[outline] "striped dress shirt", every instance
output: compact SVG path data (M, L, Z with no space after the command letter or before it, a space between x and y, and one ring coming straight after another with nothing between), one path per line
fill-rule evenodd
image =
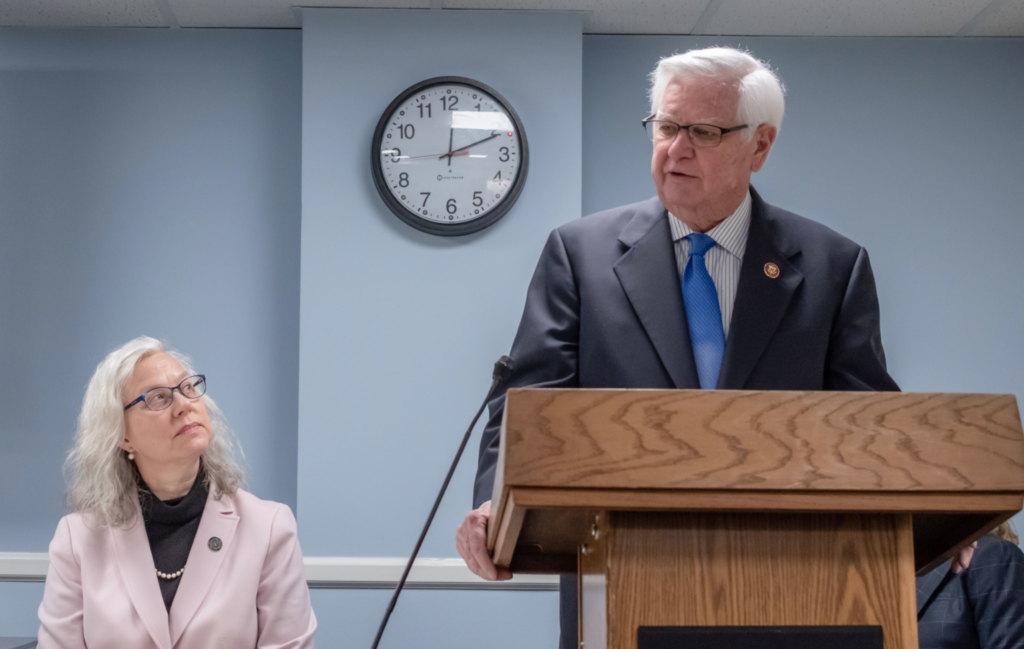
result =
M751 197L749 189L744 199L734 213L706 233L718 244L705 254L705 264L716 288L722 318L725 337L728 338L732 313L749 230L751 209ZM688 261L691 243L684 237L695 232L675 216L669 213L669 220L673 239L678 271L681 278Z

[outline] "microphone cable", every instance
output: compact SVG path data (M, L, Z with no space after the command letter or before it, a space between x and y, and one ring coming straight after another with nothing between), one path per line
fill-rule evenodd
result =
M505 383L513 371L514 361L508 356L503 356L495 363L492 378L492 384L483 402L465 433L449 470L407 564L396 587L372 645L372 649L377 649L384 631L416 558L427 533L474 428L487 405L501 386Z

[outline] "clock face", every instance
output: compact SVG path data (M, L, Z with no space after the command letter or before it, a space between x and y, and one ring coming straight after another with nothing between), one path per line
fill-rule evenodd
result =
M381 196L395 214L408 224L432 234L461 235L481 230L501 218L516 200L523 186L528 163L528 149L521 122L515 112L496 91L475 81L458 77L440 77L417 84L403 92L385 111L376 129L372 148L374 181Z

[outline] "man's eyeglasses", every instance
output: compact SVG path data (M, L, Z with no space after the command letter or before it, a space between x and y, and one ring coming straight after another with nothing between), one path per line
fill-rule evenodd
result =
M206 391L206 380L204 375L194 375L186 378L178 385L173 387L159 387L151 389L124 407L125 411L139 402L144 402L149 409L158 411L165 409L173 403L173 394L175 390L179 391L183 396L192 399L196 399L204 395Z
M746 124L728 128L723 128L706 124L700 124L682 125L666 120L655 119L656 115L652 115L641 121L650 140L657 142L674 140L680 130L686 130L690 142L696 147L714 147L720 145L723 135L747 128Z

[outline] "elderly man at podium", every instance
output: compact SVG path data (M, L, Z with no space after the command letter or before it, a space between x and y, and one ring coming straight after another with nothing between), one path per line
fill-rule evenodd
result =
M657 189L657 197L575 220L551 232L531 282L522 319L510 353L517 363L510 386L614 388L796 390L899 390L887 371L880 335L879 308L869 257L863 247L822 225L765 202L750 184L751 175L764 165L781 126L784 110L783 86L766 64L741 51L714 47L665 58L658 63L650 90L652 114L642 122L653 145L651 169ZM474 573L491 580L511 578L509 571L495 567L487 553L486 538L504 397L490 403L490 420L482 439L472 512L458 529L456 547ZM562 649L577 647L575 577L561 580Z

